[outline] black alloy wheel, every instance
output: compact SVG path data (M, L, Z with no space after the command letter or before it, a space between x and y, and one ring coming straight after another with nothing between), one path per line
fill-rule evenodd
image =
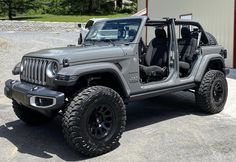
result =
M112 106L106 105L98 105L97 108L95 108L91 114L87 123L88 124L87 128L90 135L90 136L96 140L100 140L107 137L111 132L114 127L115 118L114 116L114 112L111 107Z

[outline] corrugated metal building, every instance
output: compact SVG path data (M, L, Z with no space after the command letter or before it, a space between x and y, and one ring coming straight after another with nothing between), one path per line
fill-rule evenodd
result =
M236 68L236 9L236 0L138 0L138 8L139 10L147 8L147 15L152 19L154 19L166 17L170 17L186 19L192 19L201 23L205 30L213 34L217 39L219 43L228 49L228 57L226 61L227 66Z

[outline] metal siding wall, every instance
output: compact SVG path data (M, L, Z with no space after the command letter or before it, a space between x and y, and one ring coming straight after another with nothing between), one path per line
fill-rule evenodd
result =
M208 31L214 35L217 39L219 43L225 47L228 51L228 57L226 61L227 66L233 67L233 50L234 28L234 0L149 0L149 17L152 19L166 17L172 17L179 18L179 15L193 13L193 19L200 22L206 31Z
M142 9L146 8L146 0L138 0L138 11L142 10Z

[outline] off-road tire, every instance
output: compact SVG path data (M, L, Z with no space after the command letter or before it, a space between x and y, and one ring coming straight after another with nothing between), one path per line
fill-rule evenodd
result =
M209 41L209 43L207 44L212 45L218 45L218 43L216 39L211 33L207 32L206 31L206 35Z
M220 112L224 109L224 105L225 105L227 99L228 91L227 81L224 74L220 71L216 70L209 70L205 75L195 94L196 100L197 105L205 112L209 114L215 114ZM216 92L214 88L218 88L214 86L220 86L218 85L219 83L222 90L221 90L219 90L219 94L222 91L222 97L219 97L221 98L217 100L214 98L217 98Z
M117 92L109 88L101 86L95 86L88 88L77 94L66 109L62 121L63 133L69 145L81 154L92 157L104 154L116 148L119 144L119 140L122 134L125 129L126 121L126 113L125 106L122 99ZM116 121L112 124L112 128L110 133L102 139L95 139L91 134L89 125L87 124L90 120L92 115L91 115L93 111L97 110L97 106L102 105L100 104L105 104L109 105L112 110L114 115L112 120Z
M52 118L46 116L41 113L40 113L29 108L19 104L15 101L13 99L12 105L13 103L13 109L17 117L21 120L27 124L32 125L38 125L43 124L51 120Z

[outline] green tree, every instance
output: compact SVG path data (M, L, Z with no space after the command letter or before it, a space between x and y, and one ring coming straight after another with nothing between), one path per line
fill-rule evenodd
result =
M37 8L39 4L39 0L0 0L0 10L1 14L6 15L8 15L8 17L11 21L14 15L15 17L16 13L23 13L30 9L35 9Z
M99 13L110 12L114 11L114 9L111 4L114 6L114 0L78 0L61 0L61 7L65 8L64 9L65 14L90 14Z
M123 0L5 0L0 0L0 15L8 15L9 19L12 19L15 14L18 13L25 13L30 10L30 12L44 14L51 14L66 15L99 14L106 14L114 12L125 12L130 13L135 12L137 4L137 0L129 0L133 3L124 4L123 6ZM115 11L115 1L116 1L117 6ZM121 7L124 6L124 8Z

